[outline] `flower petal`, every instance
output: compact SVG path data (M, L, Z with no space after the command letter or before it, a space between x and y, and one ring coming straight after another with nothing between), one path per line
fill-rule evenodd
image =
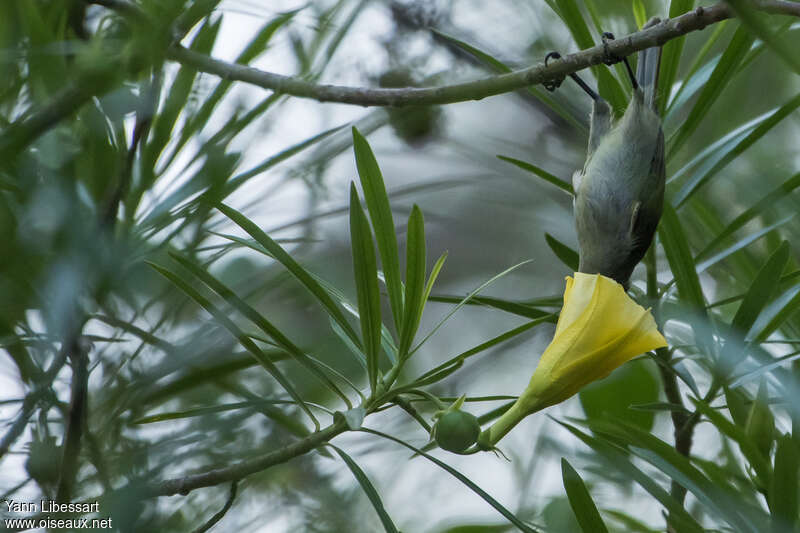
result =
M604 378L620 365L641 353L667 345L648 309L643 308L629 297L620 284L605 276L576 273L574 279L567 277L564 298L564 303L553 340L542 355L527 387L514 405L488 431L485 443L494 444L520 420L529 414L565 400L593 381Z

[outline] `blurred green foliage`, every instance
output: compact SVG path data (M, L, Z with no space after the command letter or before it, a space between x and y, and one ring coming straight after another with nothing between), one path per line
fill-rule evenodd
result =
M167 59L174 43L207 54L321 83L394 87L454 83L539 62L550 49L569 53L595 44L604 30L625 36L650 16L676 16L696 7L689 1L442 2L337 0L263 5L233 0L24 0L0 5L0 483L0 499L95 501L120 531L194 531L217 524L218 530L353 531L598 531L663 531L665 514L674 531L794 532L798 526L800 271L798 267L798 121L797 18L755 11L734 1L739 16L666 43L661 73L661 99L668 150L667 207L655 246L635 276L631 294L653 311L671 345L626 366L557 409L518 428L501 447L511 464L488 454L457 456L432 449L429 429L435 411L466 393L464 408L486 425L499 416L527 381L559 311L563 280L575 264L569 177L584 161L589 101L572 86L551 94L537 87L475 103L369 111L297 99L210 76ZM335 447L322 446L248 475L168 498L153 496L158 482L229 467L312 439L317 426L336 430ZM600 93L622 111L630 92L621 66L591 68Z

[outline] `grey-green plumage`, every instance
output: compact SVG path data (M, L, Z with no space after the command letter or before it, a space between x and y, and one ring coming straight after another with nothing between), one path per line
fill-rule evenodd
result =
M598 97L593 103L587 159L583 169L572 176L575 193L575 216L580 254L579 272L598 273L614 279L626 287L634 268L644 255L652 240L662 212L665 180L664 141L660 118L653 108L660 57L660 48L651 48L640 53L637 75L638 87L634 88L632 99L623 117L613 124L611 109L606 101ZM645 26L658 23L656 19Z

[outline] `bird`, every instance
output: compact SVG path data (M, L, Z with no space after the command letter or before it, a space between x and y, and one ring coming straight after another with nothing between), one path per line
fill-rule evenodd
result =
M651 244L663 210L665 180L664 139L661 119L656 110L655 101L661 52L660 47L651 47L640 52L635 76L627 59L623 58L632 86L632 97L623 116L614 122L611 106L574 73L570 75L593 100L587 156L583 168L574 173L572 181L574 193L574 215L579 247L579 272L603 275L613 279L628 289L632 272ZM654 17L642 29L649 28L661 21ZM603 33L603 42L614 38L611 33ZM606 62L610 64L620 60L610 55ZM551 52L547 58L560 57L557 52Z

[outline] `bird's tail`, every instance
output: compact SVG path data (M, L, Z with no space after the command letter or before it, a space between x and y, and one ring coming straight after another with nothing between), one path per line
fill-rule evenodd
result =
M643 91L645 103L652 109L655 110L657 90L661 56L661 47L654 47L643 50L639 52L636 75L637 81ZM658 17L652 17L641 29L646 29L662 22Z

